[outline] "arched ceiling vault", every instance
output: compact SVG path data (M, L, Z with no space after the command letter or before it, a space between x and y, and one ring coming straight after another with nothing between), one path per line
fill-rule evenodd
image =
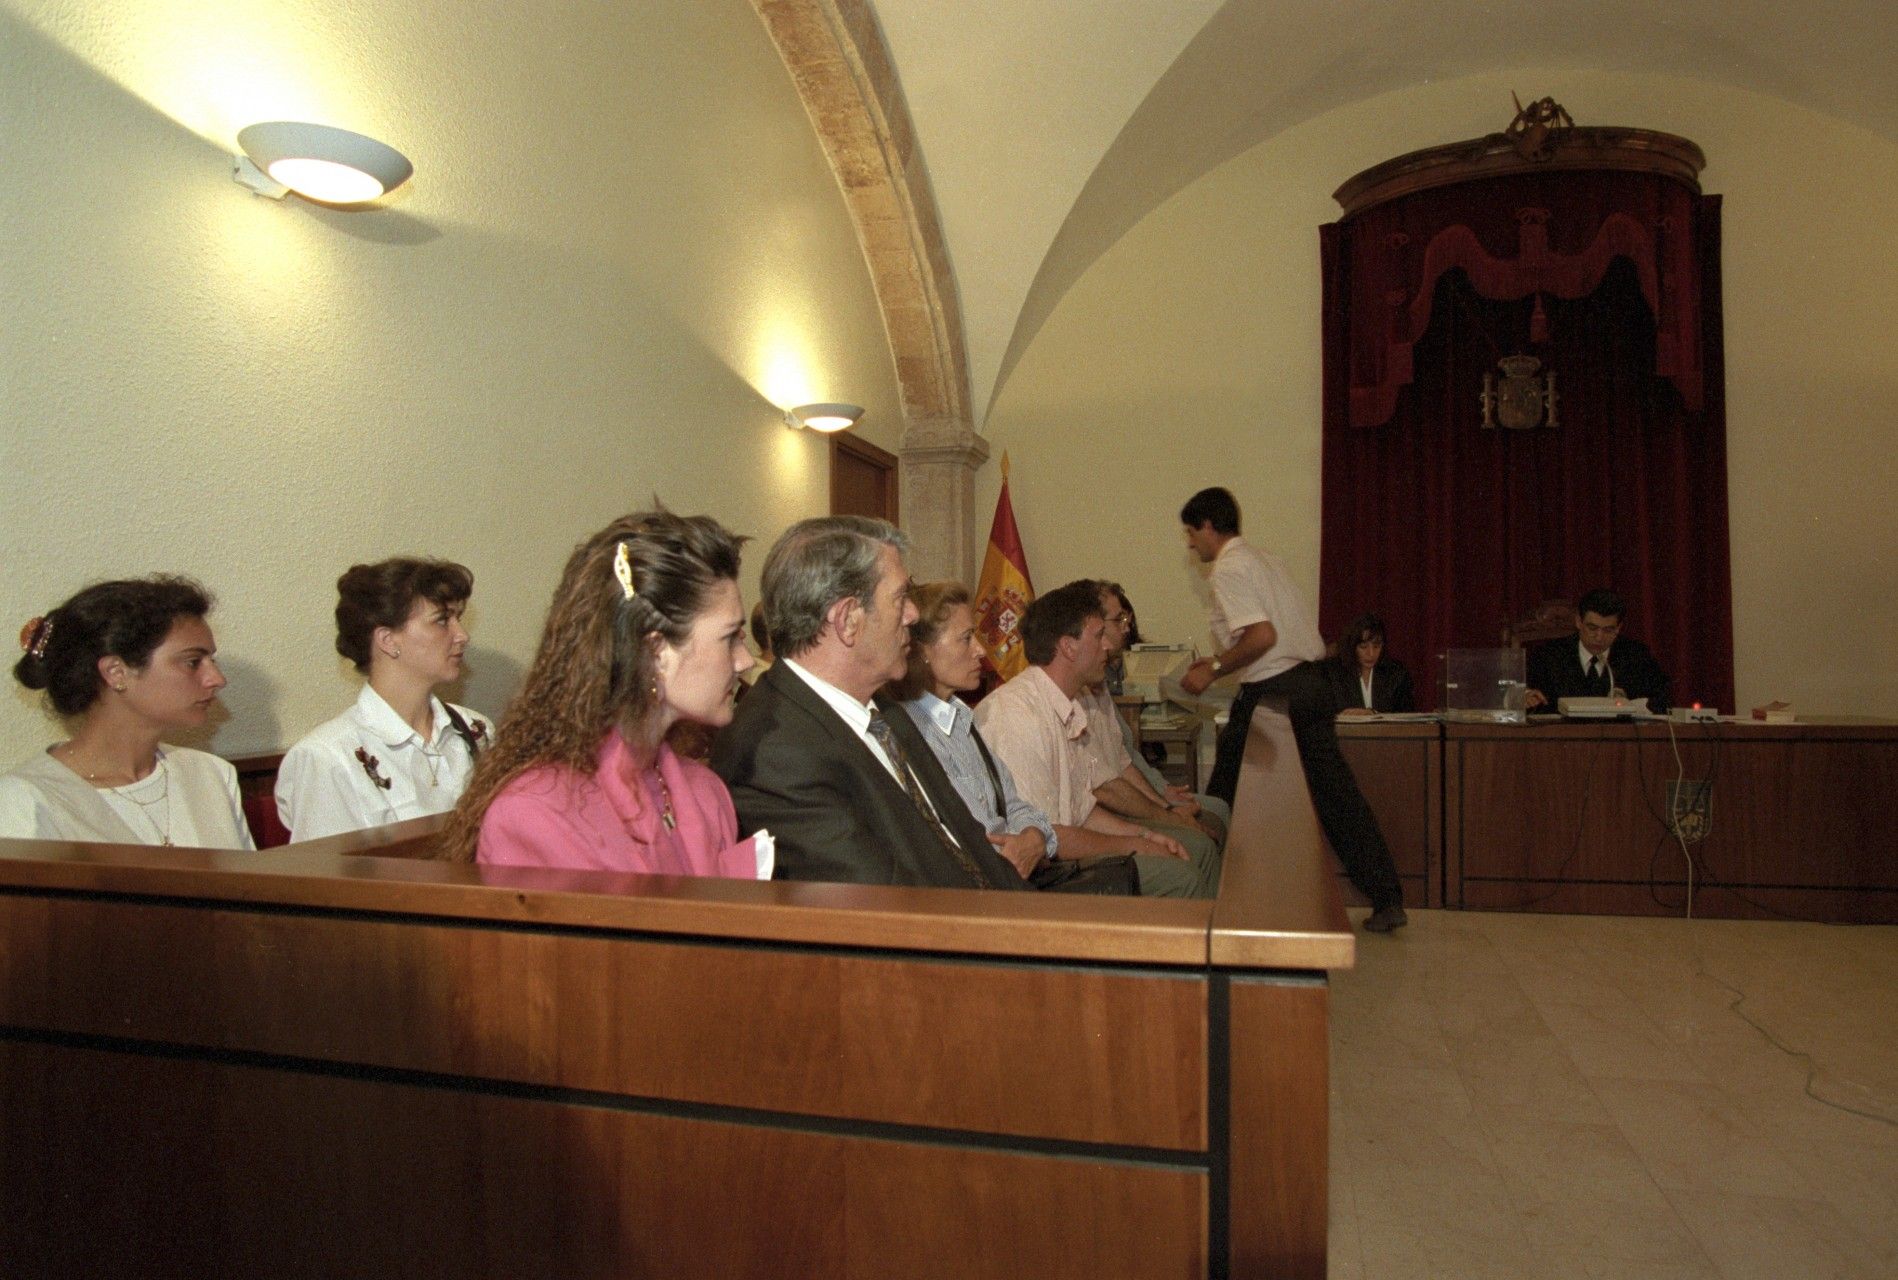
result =
M1221 163L1293 126L1341 106L1415 85L1519 67L1611 70L1701 79L1780 98L1898 139L1898 85L1889 66L1889 9L1869 0L1672 0L1578 0L1557 10L1535 11L1492 0L1021 0L874 0L922 151L926 155L961 304L977 428L1021 355L1072 284L1146 213Z
M906 419L911 424L931 422L971 425L965 339L955 280L948 262L937 205L901 87L869 0L752 0L795 83L841 187L867 261L888 336Z

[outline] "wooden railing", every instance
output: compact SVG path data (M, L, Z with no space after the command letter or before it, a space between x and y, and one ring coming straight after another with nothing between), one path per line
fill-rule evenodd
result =
M1323 1275L1325 1258L1327 1113L1326 970L1350 965L1353 946L1283 718L1260 711L1217 903L747 882L455 866L421 858L440 818L252 854L0 840L0 1089L7 1111L0 1151L0 1256L16 1274L1141 1277Z

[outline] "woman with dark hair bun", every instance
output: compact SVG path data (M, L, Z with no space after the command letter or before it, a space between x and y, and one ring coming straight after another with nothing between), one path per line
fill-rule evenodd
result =
M447 861L736 878L769 878L774 850L768 833L738 842L736 810L723 782L707 766L676 751L668 739L676 730L730 723L735 686L754 661L744 641L746 618L737 584L741 541L709 517L681 517L662 510L622 517L575 548L552 599L536 656L502 723L494 749L483 754L437 853Z
M158 576L94 584L22 629L15 678L28 689L46 692L50 708L69 724L71 736L0 777L0 837L239 849L254 848L243 814L235 770L213 754L160 744L166 733L202 726L226 681L215 662L216 642L204 619L213 602L201 586L183 577Z
M473 770L475 758L490 739L488 723L469 709L441 701L433 690L460 677L469 634L461 619L473 588L471 571L456 563L404 557L353 566L338 579L336 650L368 678L353 706L296 742L280 764L275 792L279 815L296 842L448 811L458 801Z

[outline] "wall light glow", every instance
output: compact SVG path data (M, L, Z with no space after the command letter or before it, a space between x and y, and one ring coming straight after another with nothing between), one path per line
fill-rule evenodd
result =
M749 379L762 397L782 408L821 400L818 372L814 367L808 328L772 325L767 327L755 345Z
M358 203L374 199L383 193L383 185L371 176L346 166L325 160L292 158L276 161L267 171L278 182L312 198L333 203Z
M394 41L396 33L366 32L361 11L354 6L259 5L243 0L201 0L186 6L171 0L114 0L109 21L101 21L94 7L57 0L0 0L42 33L157 110L225 152L233 150L237 131L258 120L340 120L384 136L400 122L389 84L376 81L359 51Z

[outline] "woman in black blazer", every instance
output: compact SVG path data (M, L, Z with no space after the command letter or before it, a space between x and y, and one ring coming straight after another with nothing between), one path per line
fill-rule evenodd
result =
M1412 681L1406 669L1397 661L1384 658L1385 626L1377 614L1365 614L1354 620L1341 635L1332 658L1326 665L1340 715L1363 715L1375 712L1411 712L1414 708Z

